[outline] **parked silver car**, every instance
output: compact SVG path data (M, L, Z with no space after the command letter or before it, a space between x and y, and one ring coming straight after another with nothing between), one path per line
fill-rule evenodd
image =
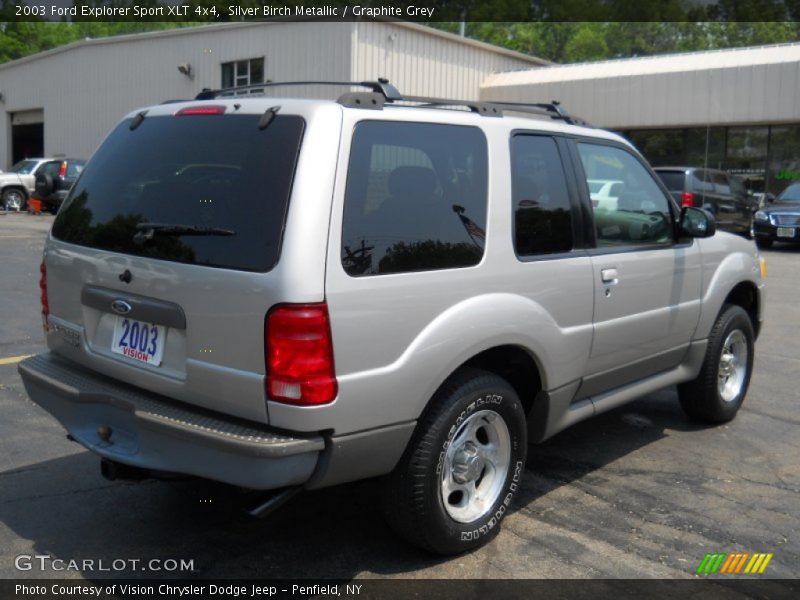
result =
M545 440L572 424L674 383L689 417L717 424L734 418L747 392L764 303L764 265L751 241L715 230L713 217L699 208L680 208L635 149L618 135L577 124L559 105L512 106L405 97L383 80L333 101L222 96L210 91L194 101L154 106L128 114L103 143L69 193L48 237L41 269L42 308L49 352L23 361L19 369L30 397L62 422L71 437L101 457L108 476L135 469L190 474L252 488L281 490L278 500L294 492L382 475L387 519L401 536L430 551L457 554L492 539L523 478L528 444ZM592 203L588 181L621 182L615 203Z
M40 166L53 159L43 158L29 158L18 162L7 172L0 172L0 208L10 211L17 211L24 210L28 199L34 191L35 185L35 174Z

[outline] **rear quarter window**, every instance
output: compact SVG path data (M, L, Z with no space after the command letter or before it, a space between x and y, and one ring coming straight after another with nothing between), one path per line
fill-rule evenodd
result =
M466 267L479 263L484 252L487 203L487 149L485 137L479 128L452 125L374 121L365 121L357 125L353 137L346 188L341 255L342 265L350 276L361 276Z
M72 189L53 226L53 236L63 241L95 248L165 260L250 271L269 271L278 260L284 223L305 121L300 116L279 115L264 130L258 129L260 115L205 115L148 117L132 131L127 120L120 124L97 151ZM211 235L155 234L149 240L137 235L145 223L169 224L230 231L234 235Z
M669 191L684 191L685 185L685 174L681 171L656 171L657 175L665 185Z
M529 256L570 251L573 246L573 235L572 212L564 169L555 140L546 136L521 134L513 136L511 146L512 204L514 212L514 238L515 250L519 256ZM593 180L588 183L591 194L613 193L614 181Z

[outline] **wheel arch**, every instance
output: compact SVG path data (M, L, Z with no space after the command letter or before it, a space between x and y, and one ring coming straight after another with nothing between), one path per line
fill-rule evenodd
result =
M701 301L701 313L693 339L706 339L726 304L734 304L743 308L749 315L755 332L758 333L763 301L763 286L759 277L759 263L752 244L737 238L737 242L751 247L748 252L740 250L733 244L722 246L709 256L712 261L719 260L719 263L713 266L713 272L707 274ZM715 253L722 254L721 260L714 257Z
M426 403L420 421L428 410L439 393L453 378L470 369L474 369L494 374L508 382L518 395L527 419L531 415L534 404L543 388L544 382L544 370L535 353L529 349L517 344L508 343L493 346L477 352L453 368L444 378Z
M24 185L17 183L7 183L9 184L0 185L0 195L11 189L16 189L20 191L23 195L26 202L30 196L27 189Z
M761 298L757 287L752 281L742 281L734 286L726 296L720 309L720 314L726 304L731 304L739 306L745 310L750 318L756 338L758 337L760 326L760 321L758 317L761 309Z

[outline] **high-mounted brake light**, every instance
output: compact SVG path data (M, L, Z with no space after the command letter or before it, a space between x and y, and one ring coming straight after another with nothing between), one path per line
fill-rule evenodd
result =
M41 310L44 330L47 331L48 329L49 303L48 299L46 266L43 259L40 268L40 280L39 282L40 292Z
M327 304L310 304L282 305L273 309L268 313L265 325L266 389L269 400L290 404L310 406L330 403L336 398L338 387L335 376L331 332Z
M175 113L175 116L206 115L221 115L225 113L226 107L223 105L201 105L197 106L192 106L181 109Z
M63 161L60 165L58 176L62 179L66 177L67 171L67 163Z
M681 207L691 207L695 206L695 194L690 192L683 192L681 195Z

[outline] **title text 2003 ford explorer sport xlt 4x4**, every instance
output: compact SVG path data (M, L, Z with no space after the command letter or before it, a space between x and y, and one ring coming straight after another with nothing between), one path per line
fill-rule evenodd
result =
M189 102L163 104L130 114L106 139L71 190L51 229L42 263L42 302L50 351L19 364L29 396L62 422L73 438L103 458L104 464L195 475L256 489L311 489L374 476L384 476L386 517L401 536L439 553L458 553L489 541L510 508L524 471L528 443L542 441L575 422L676 383L682 407L692 417L713 424L733 419L747 392L762 312L764 268L751 241L715 231L713 218L698 207L679 209L637 151L615 134L578 125L557 104L516 106L403 97L383 79L364 92L348 91L337 101L228 97L210 91ZM592 203L587 180L617 182L616 203Z

